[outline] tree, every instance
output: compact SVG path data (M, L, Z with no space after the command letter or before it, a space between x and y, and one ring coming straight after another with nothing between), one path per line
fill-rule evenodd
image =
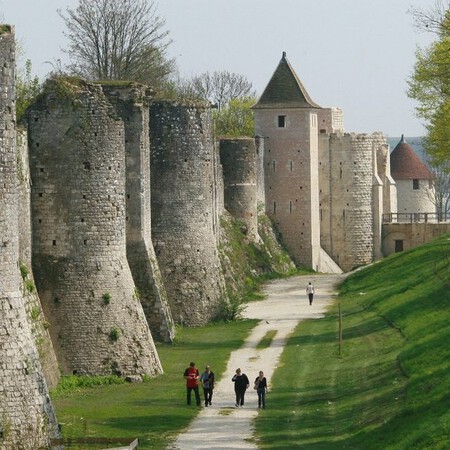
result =
M250 107L256 103L256 98L251 97L249 98L231 99L226 107L216 111L214 114L216 135L225 137L244 136L253 137L255 134L255 128L253 112Z
M243 75L226 71L216 71L212 72L208 72L195 76L191 79L186 81L180 86L183 95L190 95L191 97L209 101L217 106L219 110L227 106L230 100L250 98L256 96L256 92L253 90L252 83L247 80Z
M69 71L89 80L128 80L137 81L148 84L157 89L166 81L174 69L174 61L166 56L166 51L170 43L168 32L163 30L165 23L156 13L156 8L153 0L80 0L76 9L67 8L65 16L59 9L58 13L64 21L67 28L66 34L69 44L66 53L70 54L71 63L69 67Z
M416 50L416 61L413 74L408 81L409 85L408 95L419 103L416 109L417 115L425 120L428 133L424 140L424 147L434 166L439 166L444 173L450 169L450 131L448 127L450 116L450 4L441 0L436 2L435 7L428 11L413 10L418 28L434 33L437 39L427 48Z

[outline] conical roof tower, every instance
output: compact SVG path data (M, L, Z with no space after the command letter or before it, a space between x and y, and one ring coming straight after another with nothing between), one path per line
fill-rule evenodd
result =
M321 107L312 100L305 88L292 67L286 57L286 52L283 52L282 57L274 73L259 100L253 107L254 109L273 108L315 108L320 109Z
M310 97L300 80L286 58L284 51L281 59L258 102L253 106L255 121L255 134L264 138L264 149L262 157L265 183L265 198L266 212L276 225L292 258L298 266L307 267L316 270L320 270L320 231L318 169L318 112L322 109Z
M397 192L397 205L398 213L406 213L410 214L423 213L434 213L436 208L434 200L435 195L433 180L434 176L406 141L403 135L401 139L390 155L391 175L396 182ZM399 216L399 220L402 220L402 216ZM407 216L406 220L411 220Z
M433 179L433 175L427 167L417 155L409 143L405 139L402 134L401 139L392 152L390 156L391 174L394 180L428 179Z

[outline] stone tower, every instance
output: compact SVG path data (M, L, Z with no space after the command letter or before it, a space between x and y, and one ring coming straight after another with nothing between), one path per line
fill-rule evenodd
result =
M220 158L223 169L224 187L224 199L225 207L232 216L246 224L248 237L254 241L258 239L257 206L257 160L255 140L251 138L238 138L228 139L222 138L220 141Z
M406 141L402 135L401 139L392 152L390 156L391 174L397 185L397 197L398 221L410 220L409 213L435 213L436 210L433 181L433 175L416 154L413 149ZM402 213L406 213L403 217Z
M152 238L168 295L174 320L189 326L205 324L217 314L221 302L226 300L223 277L218 252L218 242L219 230L217 219L221 201L217 196L218 153L213 143L211 111L208 104L198 103L182 103L166 101L160 101L152 104L150 108L152 223Z
M174 335L174 325L167 296L154 250L151 235L151 204L150 179L149 102L151 98L151 91L144 86L136 83L125 84L121 83L102 84L102 88L123 121L125 130L126 174L126 224L127 258L139 296L153 336L161 341L172 342Z
M0 76L0 226L0 413L0 449L4 450L18 448L22 445L27 448L48 448L49 439L57 435L55 418L52 405L48 396L48 390L33 337L31 328L26 316L25 303L21 290L22 280L19 268L19 198L15 124L15 52L14 31L10 26L2 25L0 29L0 58L2 69Z
M312 101L287 59L284 52L282 58L258 102L254 106L256 135L264 139L266 199L266 213L274 221L290 254L297 265L320 270L320 240L318 154L318 113L321 107Z
M72 79L56 78L47 81L44 92L28 112L28 131L32 185L33 265L39 294L46 314L51 324L50 331L62 372L82 374L159 374L162 369L127 260L126 251L126 173L124 125L99 86Z
M380 133L366 134L343 133L320 134L320 150L319 154L320 176L320 207L321 229L321 244L324 249L343 270L347 271L369 263L379 256L381 249L381 220L383 212L383 187L385 180L379 177L377 164L379 151L387 148L386 138Z

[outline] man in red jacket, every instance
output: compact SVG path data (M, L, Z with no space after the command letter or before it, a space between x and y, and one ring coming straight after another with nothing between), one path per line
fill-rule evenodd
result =
M191 403L191 396L193 390L195 395L197 406L200 406L200 400L198 380L199 378L199 372L196 367L194 362L191 362L189 366L184 373L184 378L186 379L187 395L187 404L190 405Z

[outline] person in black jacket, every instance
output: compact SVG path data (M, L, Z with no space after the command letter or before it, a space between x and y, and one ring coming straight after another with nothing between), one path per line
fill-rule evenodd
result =
M255 380L255 388L257 392L258 398L258 408L262 408L265 409L265 396L267 392L267 381L264 375L263 371L259 371L259 375Z
M215 376L213 372L211 370L209 365L207 366L206 366L205 370L200 377L200 380L202 384L204 393L205 406L207 407L211 405L212 398L214 386Z
M249 380L246 374L242 373L241 369L239 367L232 379L234 383L234 388L236 396L236 402L235 407L244 406L244 398L246 390L249 386Z

